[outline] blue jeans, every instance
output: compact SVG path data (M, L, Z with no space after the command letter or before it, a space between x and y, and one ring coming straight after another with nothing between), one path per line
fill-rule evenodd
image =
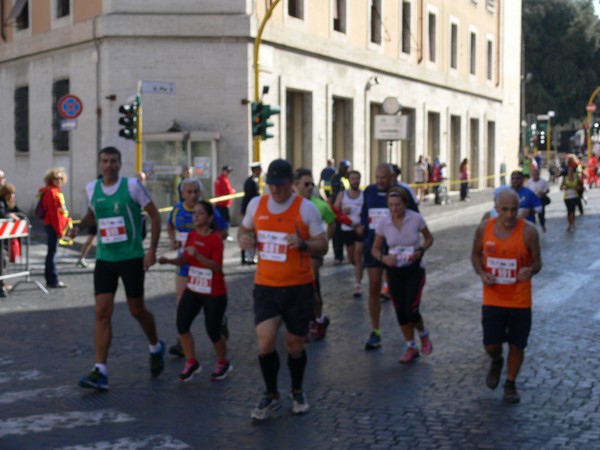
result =
M58 236L53 227L49 225L45 225L45 230L48 238L47 243L48 248L46 257L45 262L45 277L47 285L55 285L59 283L58 276L58 272L56 262L56 258L58 246Z

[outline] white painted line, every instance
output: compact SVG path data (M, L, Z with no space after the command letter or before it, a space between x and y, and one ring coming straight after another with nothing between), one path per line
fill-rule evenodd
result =
M131 450L153 448L151 449L172 450L180 450L193 448L191 446L168 435L153 435L143 438L123 438L113 441L102 441L88 444L65 447L53 450Z
M76 387L66 386L60 386L53 388L43 388L20 391L13 391L4 393L0 395L0 405L4 405L27 400L45 398L43 399L57 398L63 396L69 392L73 391Z
M0 438L9 435L26 435L32 433L44 432L56 429L70 429L82 426L95 426L108 423L122 423L135 421L136 419L126 414L109 409L94 411L74 411L57 414L47 414L13 418L0 421Z
M44 378L43 374L38 370L31 370L27 371L23 371L7 372L0 373L0 383L4 383L11 382L15 380L20 381L29 381L38 380Z

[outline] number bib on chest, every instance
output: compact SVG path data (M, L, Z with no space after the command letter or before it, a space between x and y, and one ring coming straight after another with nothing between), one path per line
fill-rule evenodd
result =
M98 221L98 226L100 234L100 239L103 244L108 244L126 241L128 240L124 217L120 215L119 217L105 218L100 218Z
M565 192L565 198L568 199L573 199L578 197L578 194L576 190L574 189L567 189Z
M370 208L368 211L369 229L376 230L377 224L389 216L389 208Z
M414 247L410 246L397 246L390 249L388 254L396 255L396 267L404 267L410 265L412 261L409 261L409 257L414 253Z
M187 238L189 234L189 232L184 232L178 231L177 236L178 241L181 243L181 247L184 247L187 240Z
M278 232L259 230L257 234L258 249L260 258L268 261L285 262L287 259L287 248L288 250L287 234L282 232Z
M206 294L210 294L212 290L212 281L213 275L212 271L208 269L195 267L191 266L188 273L188 282L187 287L192 291L197 293Z
M517 280L517 260L515 259L500 258L488 257L486 263L487 271L493 275L497 284L514 284Z

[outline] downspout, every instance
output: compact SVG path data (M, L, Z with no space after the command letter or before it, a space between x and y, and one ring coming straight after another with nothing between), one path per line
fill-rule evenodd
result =
M501 14L501 4L502 0L497 0L497 34L496 57L497 62L496 67L496 87L499 87L501 82L500 77L501 72L500 67L501 63L500 59L501 55L500 47L502 42L503 36L503 32ZM521 40L523 41L523 36L521 36ZM523 27L521 27L522 32L523 34Z
M419 36L418 57L418 64L422 64L421 63L423 59L424 35L424 0L420 0L419 15L418 21L419 31Z
M0 36L3 42L6 42L5 23L5 4L4 0L0 0Z
M93 42L95 47L96 83L96 139L97 153L100 153L102 142L102 112L100 100L101 96L101 68L100 43L97 34L97 20L100 16L96 15L93 19Z

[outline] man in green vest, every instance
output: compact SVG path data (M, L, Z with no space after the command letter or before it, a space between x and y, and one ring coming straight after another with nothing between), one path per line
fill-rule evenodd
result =
M96 223L98 240L96 253L97 259L94 272L95 310L95 354L96 362L91 372L79 379L79 387L92 388L104 391L108 389L107 361L112 335L111 319L114 308L114 300L119 278L123 281L130 313L139 323L149 342L150 370L153 377L157 377L164 370L164 343L158 340L154 316L144 305L144 273L155 263L160 231L160 215L148 192L137 179L118 176L121 166L121 152L112 146L101 149L99 156L99 168L102 178L87 184L86 189L89 206L88 212L80 224L82 228ZM150 247L146 255L142 246L141 223L141 209L146 211L151 221L151 238ZM79 230L76 226L71 234L76 235Z

